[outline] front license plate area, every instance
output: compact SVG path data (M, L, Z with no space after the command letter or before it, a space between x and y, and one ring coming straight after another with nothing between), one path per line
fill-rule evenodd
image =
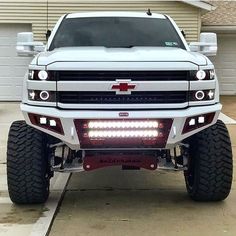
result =
M154 156L143 155L129 154L104 154L102 155L89 155L84 158L84 160L83 164L84 170L89 171L101 168L113 166L128 166L133 167L142 168L150 170L155 170L157 167L157 158Z

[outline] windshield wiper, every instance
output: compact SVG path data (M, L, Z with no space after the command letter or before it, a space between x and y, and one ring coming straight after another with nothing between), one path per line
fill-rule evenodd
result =
M107 48L132 48L137 46L135 45L129 45L125 46L104 46Z

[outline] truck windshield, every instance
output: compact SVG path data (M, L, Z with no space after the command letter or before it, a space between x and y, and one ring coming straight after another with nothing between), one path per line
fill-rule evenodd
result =
M68 18L63 20L49 48L50 51L56 48L67 47L80 47L101 46L109 48L129 48L137 46L146 47L177 47L185 49L183 42L177 33L174 27L168 19L151 18L129 17L89 17L87 18Z

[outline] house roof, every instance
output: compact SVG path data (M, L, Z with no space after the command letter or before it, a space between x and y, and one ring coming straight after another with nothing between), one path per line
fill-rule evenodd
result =
M202 9L202 10L211 11L215 9L214 5L209 1L192 0L180 0L183 2L191 5Z
M216 9L203 15L202 18L202 25L206 27L207 26L211 27L216 28L224 27L225 29L229 28L236 27L236 1L234 0L221 1L223 0L219 1L209 1L209 3L214 5L216 8Z

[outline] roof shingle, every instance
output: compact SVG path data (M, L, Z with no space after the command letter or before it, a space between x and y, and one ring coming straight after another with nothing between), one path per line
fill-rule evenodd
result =
M203 15L202 18L202 25L205 26L236 26L236 1L234 0L229 0L225 1L209 1L207 2L217 7L216 8L216 9Z

